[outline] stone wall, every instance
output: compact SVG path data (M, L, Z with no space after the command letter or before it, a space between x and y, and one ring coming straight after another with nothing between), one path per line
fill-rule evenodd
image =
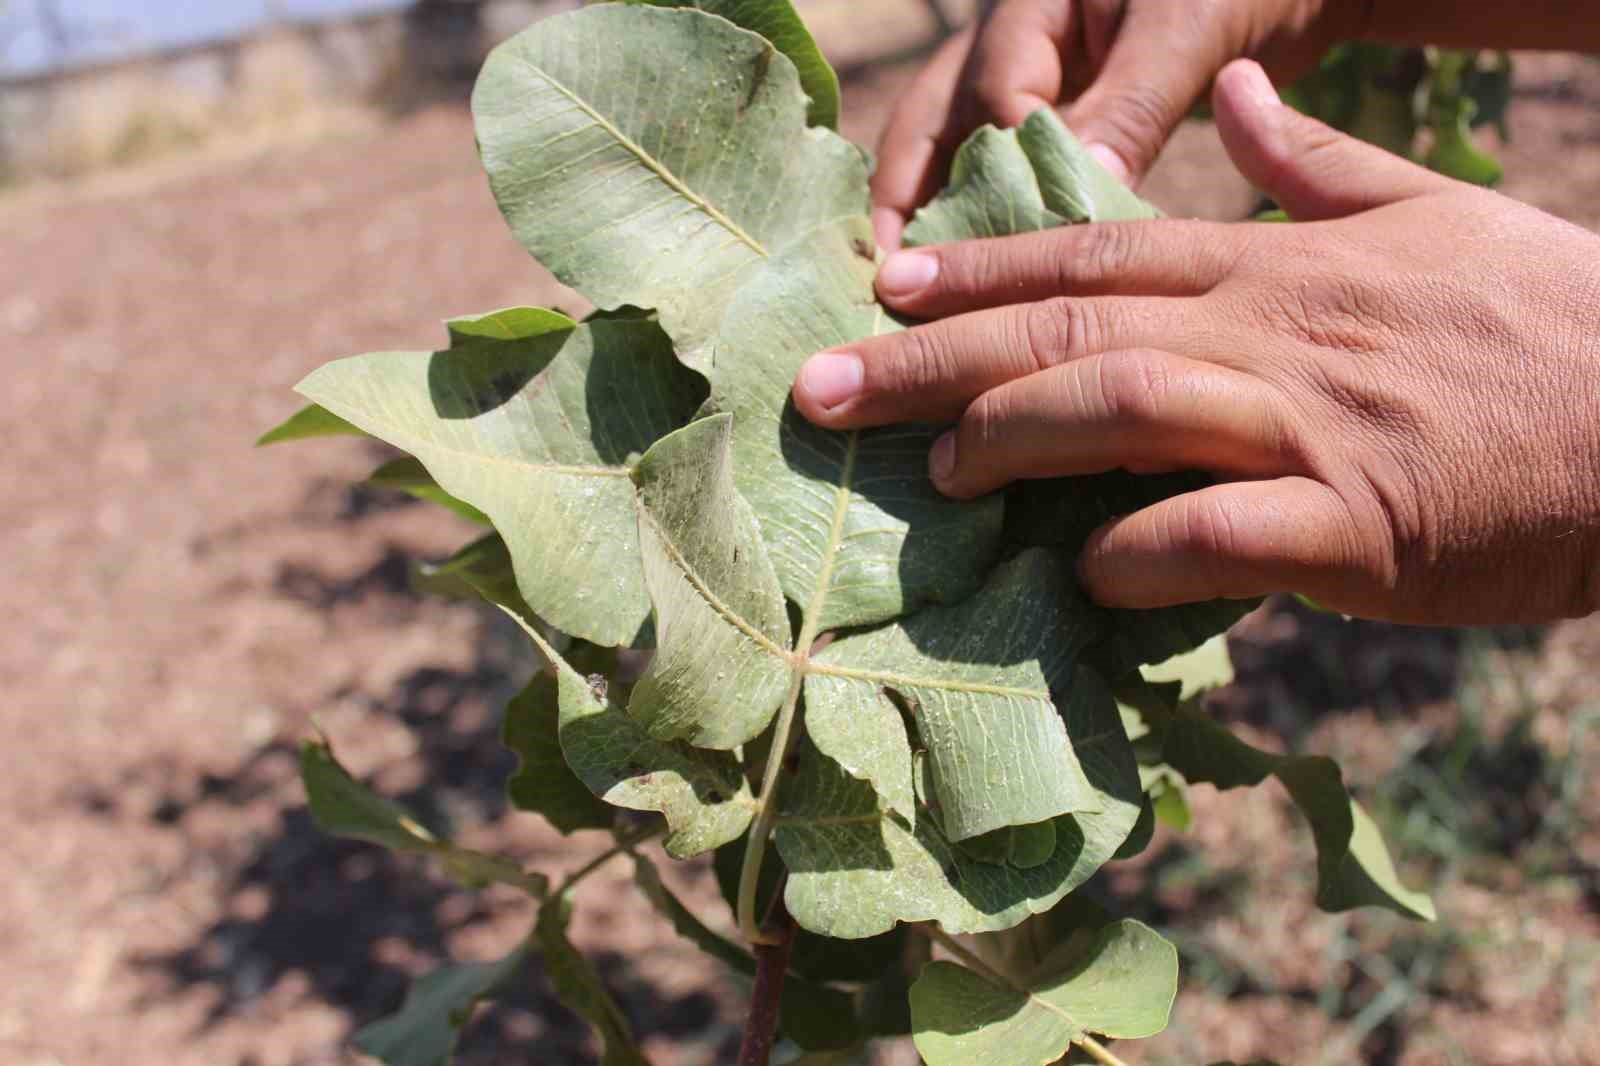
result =
M393 12L334 20L268 26L239 38L176 49L66 71L0 81L0 180L42 176L65 176L141 159L225 132L236 133L296 120L328 106L371 105L398 110L459 90L493 42L540 16L577 5L578 0L489 0L479 18L420 19L415 12Z
M0 81L0 181L41 176L68 176L150 157L223 133L244 133L296 120L327 107L360 105L400 112L444 95L460 97L489 47L537 18L579 5L580 0L487 0L477 5L434 4L431 16L423 8L362 17L268 27L243 37L64 72ZM798 0L798 5L832 61L846 68L924 45L972 13L974 0Z

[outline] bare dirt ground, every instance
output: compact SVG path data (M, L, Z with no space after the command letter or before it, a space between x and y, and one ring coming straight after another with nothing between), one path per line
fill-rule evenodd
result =
M511 896L474 897L366 846L330 842L310 825L293 772L293 749L315 716L355 770L461 832L558 873L594 854L595 840L562 841L531 817L505 817L496 715L529 667L521 639L475 607L418 599L407 588L408 560L448 553L470 534L450 517L351 485L383 457L359 441L251 450L252 437L293 409L292 382L329 358L371 349L436 345L446 315L565 298L507 235L476 167L470 125L460 108L439 107L350 138L275 150L135 184L0 199L0 335L5 343L3 586L12 608L0 645L0 832L8 854L0 878L0 1062L25 1066L271 1066L352 1061L347 1034L396 1005L410 977L441 957L491 957L513 940L528 914ZM1600 622L1473 636L1357 625L1277 607L1245 624L1236 645L1244 679L1217 707L1262 743L1341 753L1418 876L1440 885L1441 924L1418 929L1378 916L1324 917L1309 908L1310 842L1279 794L1196 796L1198 825L1094 888L1167 928L1183 948L1189 981L1169 1035L1129 1058L1153 1064L1272 1053L1286 1060L1512 1064L1600 1062L1600 861L1595 718ZM575 927L661 1065L725 1061L741 995L656 922L624 886L623 862L591 895ZM1600 229L1600 66L1573 59L1528 62L1505 191ZM473 1025L463 1055L469 1064L594 1062L585 1031L537 982ZM1187 130L1150 187L1172 209L1235 218L1250 202L1204 128ZM910 68L867 70L849 80L850 133L869 140ZM714 923L728 920L704 869L687 867L674 878Z

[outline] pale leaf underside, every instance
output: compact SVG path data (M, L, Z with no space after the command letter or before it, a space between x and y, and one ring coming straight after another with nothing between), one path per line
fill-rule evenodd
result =
M1178 956L1174 946L1142 923L1126 919L1103 928L1085 952L1057 970L1048 964L1030 980L1012 986L950 962L938 961L925 968L910 992L915 1044L927 1066L969 1066L973 1063L994 1062L1027 1066L1048 1066L1064 1057L1073 1043L1088 1034L1134 1039L1155 1035L1165 1028L1177 992Z
M654 322L599 321L579 326L553 315L539 321L545 332L506 340L452 330L454 343L448 351L379 353L336 361L314 372L298 386L301 392L350 422L412 454L447 493L486 514L509 546L522 596L540 617L566 632L606 645L632 642L648 614L633 511L630 465L657 439L689 419L700 402L702 386L674 360L670 344Z
M737 758L731 753L696 748L682 742L656 740L622 707L612 701L605 678L587 678L577 673L534 628L522 622L523 629L547 659L557 681L559 742L569 767L594 795L615 806L663 814L669 826L665 849L676 858L685 858L714 849L740 836L753 818L754 804Z

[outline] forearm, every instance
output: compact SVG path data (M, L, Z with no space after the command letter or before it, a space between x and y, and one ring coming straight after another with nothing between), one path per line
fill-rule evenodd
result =
M1565 0L1522 0L1517 4L1488 3L1477 0L1333 0L1351 5L1363 38L1397 44L1434 44L1448 47L1581 51L1600 51L1600 3Z

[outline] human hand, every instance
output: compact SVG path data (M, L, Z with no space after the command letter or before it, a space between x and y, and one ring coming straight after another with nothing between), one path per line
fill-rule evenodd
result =
M1258 57L1275 77L1288 79L1311 67L1333 41L1358 37L1370 4L1344 0L999 0L977 25L949 40L902 97L880 142L878 167L872 179L875 229L880 246L894 251L906 221L940 186L956 147L976 128L991 121L1005 128L1018 124L1036 109L1070 100L1063 117L1102 163L1129 182L1142 176L1174 129L1225 63L1237 57Z
M1224 481L1112 521L1089 538L1078 567L1087 591L1103 604L1132 608L1296 590L1347 613L1399 621L1460 624L1543 620L1600 610L1600 238L1522 204L1439 176L1326 128L1282 105L1261 68L1245 60L1219 74L1214 99L1219 129L1237 167L1286 209L1298 224L1156 221L1082 226L898 253L887 260L877 280L881 299L914 318L953 317L816 356L802 367L793 394L799 411L822 426L842 429L905 421L958 421L932 448L929 472L945 493L972 498L1016 480L1108 471L1208 470Z

